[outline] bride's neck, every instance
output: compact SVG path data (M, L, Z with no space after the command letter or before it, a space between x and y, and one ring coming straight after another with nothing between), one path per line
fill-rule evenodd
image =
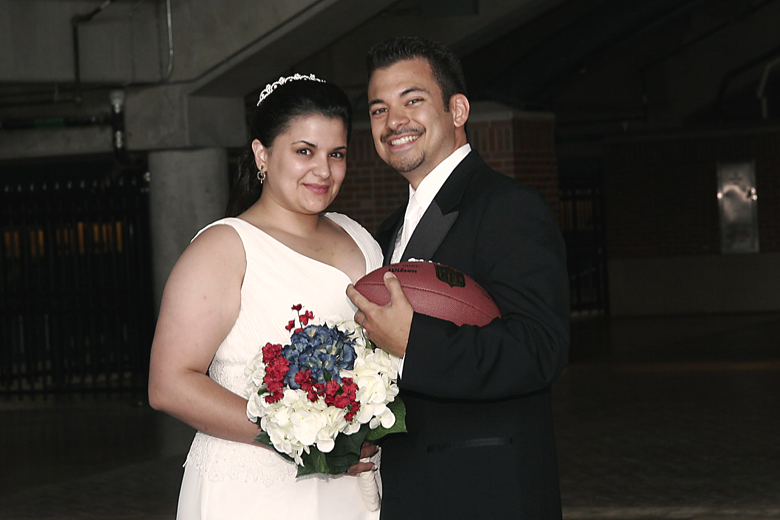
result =
M275 205L265 204L259 201L245 212L244 217L249 221L262 229L269 230L275 229L290 234L300 236L310 236L318 231L320 223L319 214L304 214L299 212L291 211Z

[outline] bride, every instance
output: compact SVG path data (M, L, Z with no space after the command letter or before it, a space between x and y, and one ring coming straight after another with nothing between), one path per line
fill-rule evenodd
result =
M177 262L167 282L151 352L149 399L151 406L180 419L198 430L186 460L178 507L178 519L207 519L320 518L371 519L379 516L366 510L355 475L373 469L373 463L358 463L345 476L318 476L296 479L296 466L266 446L253 441L259 427L247 419L246 406L251 389L245 373L246 364L267 342L284 343L290 339L285 326L295 315L290 307L300 303L320 317L340 315L349 320L356 310L345 294L346 286L382 264L382 251L367 231L343 214L322 213L335 198L345 177L347 145L351 130L351 106L342 90L312 76L294 75L266 87L250 120L250 142L242 157L227 216L201 230Z

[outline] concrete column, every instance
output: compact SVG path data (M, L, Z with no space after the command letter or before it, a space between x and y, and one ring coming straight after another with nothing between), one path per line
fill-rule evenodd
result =
M196 233L204 226L224 216L229 192L228 162L226 148L207 148L206 149L159 151L149 153L150 189L150 213L152 244L152 254L155 300L159 307L165 283L175 263Z

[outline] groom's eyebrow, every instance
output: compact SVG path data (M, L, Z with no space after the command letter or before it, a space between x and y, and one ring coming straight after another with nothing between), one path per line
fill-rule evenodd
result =
M427 90L421 87L410 87L400 93L398 97L401 98L409 94L414 92L418 92L426 94L430 94ZM375 99L368 102L369 109L372 105L384 103L384 101L380 99Z
M417 92L419 92L427 94L428 92L427 90L421 87L412 87L405 90L401 93L399 97L403 97L410 93Z

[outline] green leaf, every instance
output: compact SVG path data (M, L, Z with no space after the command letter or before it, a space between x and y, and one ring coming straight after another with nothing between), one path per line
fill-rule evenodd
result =
M305 466L297 466L297 472L296 477L300 477L312 474L317 473L317 472L312 461L309 461L309 456L305 454L301 457L304 461Z
M273 447L273 445L267 432L260 430L260 431L257 436L254 437L254 441Z
M346 472L350 467L358 462L360 458L360 451L366 434L368 430L367 426L362 428L352 435L342 435L337 436L333 450L327 454L330 474L340 474Z
M311 463L312 469L318 473L328 473L328 460L326 454L317 449L317 446L311 446L309 456L308 458Z
M364 439L371 441L376 441L389 434L398 433L405 433L407 430L405 423L405 417L406 413L405 406L402 400L397 397L394 401L388 404L388 408L392 411L396 419L395 423L390 428L386 428L381 425L375 429L369 431Z

